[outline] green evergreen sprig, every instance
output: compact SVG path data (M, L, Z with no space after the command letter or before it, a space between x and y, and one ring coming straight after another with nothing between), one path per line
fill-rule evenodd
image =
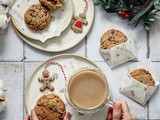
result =
M111 13L115 13L119 14L120 17L128 20L131 25L137 26L140 21L143 21L144 23L144 27L147 29L145 30L149 30L149 29L157 16L158 16L157 13L160 12L160 10L156 8L155 9L155 5L159 3L160 1L160 0L99 0L100 2L100 3L106 11L107 12ZM124 14L127 14L127 16L124 16Z

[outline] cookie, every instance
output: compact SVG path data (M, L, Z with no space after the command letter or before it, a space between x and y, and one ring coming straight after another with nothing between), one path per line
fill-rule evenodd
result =
M42 77L40 77L39 76L38 81L43 83L44 84L40 87L40 91L43 91L48 88L51 92L52 90L53 92L54 88L51 84L52 80L53 82L55 78L51 76L50 75L49 71L48 70L44 70L42 73Z
M50 12L44 7L39 4L33 4L35 5L31 5L26 12L24 16L24 19L26 24L30 29L35 30L42 30L46 28L49 24L51 20Z
M60 8L61 6L62 8L62 0L40 0L41 4L48 8L49 10L54 11Z
M131 75L134 79L135 80L136 80L148 86L154 86L155 84L155 82L152 76L149 72L150 71L148 71L144 69L137 69L130 73Z
M113 47L123 43L127 41L128 40L127 36L122 33L121 31L115 29L111 29L109 30L103 34L103 35L100 42L101 44L101 48L104 49L111 49Z
M44 95L38 99L37 103L34 109L36 113L39 120L63 120L64 117L66 112L65 108L65 104L64 103L59 96L58 96L54 94L47 94L49 95Z

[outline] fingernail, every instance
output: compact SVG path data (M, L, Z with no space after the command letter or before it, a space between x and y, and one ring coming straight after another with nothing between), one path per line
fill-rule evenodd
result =
M70 118L70 113L68 112L66 116L68 117L66 118Z

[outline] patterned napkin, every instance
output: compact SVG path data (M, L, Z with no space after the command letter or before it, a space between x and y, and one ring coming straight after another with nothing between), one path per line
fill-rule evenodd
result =
M47 28L42 31L34 31L28 28L25 23L24 19L24 15L28 8L33 4L39 4L39 0L20 0L16 2L16 3L9 12L13 18L17 21L20 26L20 29L24 32L28 34L26 35L32 36L35 40L39 40L44 43L47 39L58 36L60 36L60 35L62 31L63 26L66 20L68 19L69 15L68 10L71 8L67 7L68 5L68 0L64 0L63 7L59 9L54 12L51 12L51 23Z
M111 68L115 67L130 60L135 59L136 57L135 47L133 38L131 33L129 32L128 32L122 28L119 28L115 26L111 26L107 28L108 30L111 29L116 29L122 32L127 36L128 40L126 42L119 45L115 46L110 49L104 49L100 48L100 51L104 59Z
M159 83L155 74L155 71L152 64L150 59L148 59L143 61L130 65L127 70L127 74L125 74L125 76L122 82L120 89L120 93L121 93L125 95L134 100L142 105L145 105L156 89L158 87ZM155 82L155 85L153 86L148 86L137 81L132 78L130 74L131 72L137 69L141 69L139 68L143 68L150 72Z

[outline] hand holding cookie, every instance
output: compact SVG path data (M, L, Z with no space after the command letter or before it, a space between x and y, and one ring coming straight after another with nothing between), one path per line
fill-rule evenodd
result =
M31 120L29 119L34 120L38 120L37 116L34 110L31 110L31 116L27 115L25 116L24 120Z

